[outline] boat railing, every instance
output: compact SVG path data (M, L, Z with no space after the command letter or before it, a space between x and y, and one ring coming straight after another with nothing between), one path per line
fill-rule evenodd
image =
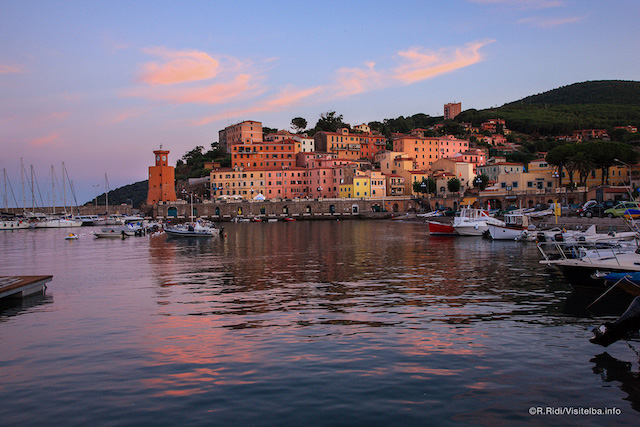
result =
M612 261L618 265L622 265L618 256L638 249L637 244L625 244L618 242L605 243L591 242L538 242L537 247L542 257L540 263L549 265L568 260L579 260L586 263L592 263L596 260L602 261L605 257L608 261Z

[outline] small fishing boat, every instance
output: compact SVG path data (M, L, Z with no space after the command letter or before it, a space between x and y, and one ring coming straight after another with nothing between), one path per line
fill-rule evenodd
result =
M190 224L177 225L172 227L168 227L165 231L168 236L175 237L210 237L222 234L222 229L214 226L205 225L198 223L193 224L189 223Z
M485 210L469 208L464 208L460 210L460 215L455 217L454 220L453 227L458 234L465 236L482 236L488 229L488 224L504 225L504 222L489 215Z
M73 233L69 233L66 237L65 235L65 240L77 240L79 236Z
M118 230L114 228L108 229L110 228L103 228L102 231L98 232L93 232L94 237L97 238L119 238L124 239L128 236L124 230Z
M430 235L458 235L455 229L452 225L438 222L434 221L427 221Z
M291 217L285 217L284 220L285 221L289 222L296 221L296 219Z

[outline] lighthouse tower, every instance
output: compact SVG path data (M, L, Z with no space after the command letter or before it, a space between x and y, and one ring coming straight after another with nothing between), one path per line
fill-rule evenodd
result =
M162 150L162 145L159 150L154 151L155 159L155 166L149 166L149 172L148 189L147 204L152 205L160 201L177 201L175 190L175 176L174 167L168 165L168 150Z

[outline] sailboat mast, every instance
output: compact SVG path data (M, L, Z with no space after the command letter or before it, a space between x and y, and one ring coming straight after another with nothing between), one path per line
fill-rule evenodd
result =
M8 213L8 202L7 183L7 177L6 168L3 168L4 182L4 192L3 196L5 209Z
M52 214L55 214L55 182L54 169L53 165L51 165L52 183Z
M109 212L108 197L109 186L108 181L107 175L105 172L105 201L107 213L107 217Z
M32 164L30 169L31 175L31 182L32 202L32 213L35 213L35 201L34 182L34 168Z
M24 173L23 158L20 159L21 163L21 181L23 200L23 213L25 212L26 202L24 187Z
M66 202L66 189L65 176L65 172L64 163L62 163L62 173L63 193L63 204L65 216L67 214L66 207L67 209Z

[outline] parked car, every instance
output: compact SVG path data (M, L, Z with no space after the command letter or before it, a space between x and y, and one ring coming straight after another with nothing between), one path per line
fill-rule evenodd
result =
M605 211L615 206L616 201L603 201L605 202L597 203L589 207L584 210L584 212L580 213L580 216L590 218L595 216L598 217L602 217L606 216Z
M603 213L610 218L617 216L619 217L623 216L627 218L636 218L640 217L640 204L637 202L627 201L618 203L615 207L608 209Z
M576 210L576 214L577 214L580 216L585 216L584 214L587 209L592 207L596 205L598 203L594 200L589 200Z

